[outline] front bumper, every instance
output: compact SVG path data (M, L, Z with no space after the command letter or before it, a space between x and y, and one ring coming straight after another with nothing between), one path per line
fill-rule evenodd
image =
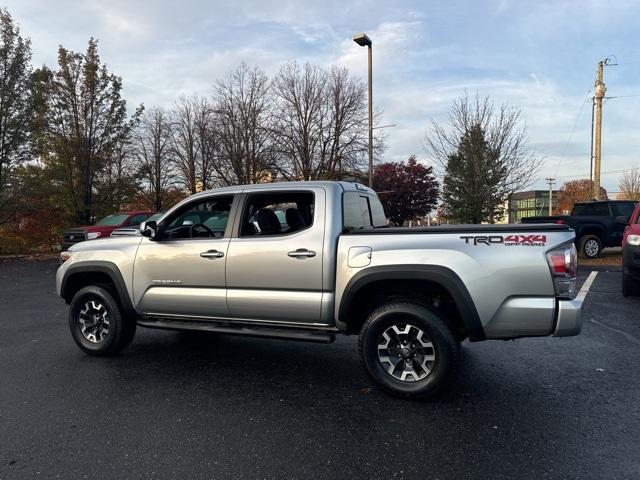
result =
M623 267L624 273L630 275L631 277L640 281L640 246L636 245L627 245L623 248Z
M561 337L574 336L579 334L581 330L583 321L582 316L582 301L578 299L571 300L559 300L557 304L557 315L553 337Z

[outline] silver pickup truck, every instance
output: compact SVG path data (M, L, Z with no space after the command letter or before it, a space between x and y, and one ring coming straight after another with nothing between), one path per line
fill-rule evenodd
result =
M468 225L421 228L389 228L376 192L359 184L340 182L293 182L223 188L195 194L173 207L158 220L141 224L141 236L81 242L62 254L56 281L58 294L69 304L69 326L79 348L92 355L113 355L131 343L137 326L164 329L203 331L307 341L332 342L337 334L359 334L359 348L367 373L383 390L402 397L423 398L433 394L451 379L459 363L459 343L465 339L473 341L540 336L572 336L581 330L581 302L575 298L577 264L573 230L564 225Z

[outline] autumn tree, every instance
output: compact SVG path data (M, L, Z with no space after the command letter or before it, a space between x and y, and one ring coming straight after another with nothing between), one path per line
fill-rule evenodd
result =
M0 8L0 225L10 219L11 212L15 210L15 199L11 192L11 179L14 168L25 160L28 154L28 139L31 107L30 98L31 52L29 39L22 36L19 28L14 22L9 12L5 8Z
M573 208L574 204L580 202L588 201L593 199L594 186L592 181L588 179L580 179L566 182L558 191L556 212L559 214L569 214ZM608 199L606 190L602 187L600 187L600 195L601 199Z
M166 207L166 201L170 188L176 180L173 141L173 125L168 113L161 108L155 107L144 112L133 136L134 153L141 182L140 187L143 195L154 210L159 211Z
M41 85L45 104L40 112L44 121L43 150L50 161L57 162L64 167L66 187L77 221L86 223L91 221L94 210L94 191L98 174L102 171L112 155L117 154L117 148L128 136L137 121L141 106L130 119L127 114L126 101L121 97L122 83L121 78L109 72L105 64L101 62L97 48L97 41L91 38L85 53L72 52L61 46L58 51L58 70L52 73L48 82L46 72L41 72Z
M407 221L426 216L435 208L438 197L439 184L433 174L433 167L425 166L418 162L416 156L412 154L406 162L384 163L377 166L374 175L374 189L378 192L388 218L396 225L401 226Z
M452 219L465 223L493 222L502 215L503 205L511 194L530 185L542 166L542 159L536 156L528 145L525 126L521 124L520 111L503 105L497 109L489 98L471 100L465 96L454 102L449 118L449 126L445 127L434 122L425 134L424 145L429 157L439 164L444 176L442 195Z
M624 172L621 178L619 186L620 191L624 199L631 200L640 201L640 168L635 168L631 169Z
M214 165L215 174L222 185L252 184L268 180L273 167L271 112L272 102L268 77L263 71L257 68L250 68L244 63L232 71L222 80L217 83L215 94L215 108L219 131L219 143L220 159Z

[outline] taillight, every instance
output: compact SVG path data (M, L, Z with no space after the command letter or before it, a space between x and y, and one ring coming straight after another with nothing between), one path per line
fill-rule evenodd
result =
M570 246L565 246L554 249L546 253L547 260L553 279L556 296L562 298L573 298L576 294L577 253L575 245L571 244Z
M559 224L565 224L565 222L563 220L559 219L554 223Z

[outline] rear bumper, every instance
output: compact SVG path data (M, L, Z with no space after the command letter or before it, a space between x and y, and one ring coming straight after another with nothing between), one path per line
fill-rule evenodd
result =
M553 337L561 337L574 336L579 334L581 330L583 321L582 316L582 301L578 299L571 300L559 300L557 304L557 315Z

